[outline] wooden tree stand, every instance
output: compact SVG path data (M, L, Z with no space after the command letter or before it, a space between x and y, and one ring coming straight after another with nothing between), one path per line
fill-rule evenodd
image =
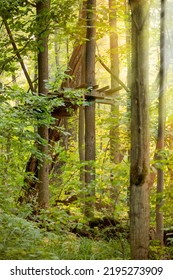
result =
M84 101L94 101L97 103L109 104L113 104L114 94L117 91L122 90L123 84L120 86L113 89L107 86L100 88L97 84L91 88L86 89L86 84L81 84L82 78L82 72L85 49L85 45L80 45L75 47L70 60L69 65L68 76L73 77L73 79L67 78L62 84L60 89L52 93L48 93L50 98L63 98L64 102L64 106L55 107L52 113L52 116L57 119L54 127L49 129L49 134L50 154L52 161L49 168L49 172L53 169L55 162L58 156L53 154L53 148L56 142L62 138L62 134L60 130L57 129L57 127L63 126L64 118L67 118L73 115L78 109L79 105L75 104L74 99L66 98L64 94L64 89L84 89L84 93L82 97ZM37 198L38 188L37 184L38 168L38 163L36 157L33 155L31 155L26 166L26 172L26 176L24 185L22 189L21 195L18 200L20 203L24 201L32 203Z

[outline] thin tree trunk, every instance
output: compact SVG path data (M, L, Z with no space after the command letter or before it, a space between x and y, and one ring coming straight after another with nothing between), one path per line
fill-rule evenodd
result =
M38 68L37 57L37 53L35 53L34 68L34 85L33 83L34 88L34 92L37 92L38 90Z
M81 196L82 200L85 201L85 195L84 191L85 185L85 170L84 166L85 158L85 108L82 106L80 106L79 109L78 132L78 141L79 157L81 165L80 170L80 182L82 187L82 191ZM85 85L86 83L86 44L84 43L82 47L81 53L80 72L80 79L79 86L81 85ZM86 1L82 1L82 3L79 12L79 24L85 26L83 33L84 33L83 36L86 37L86 15L87 5Z
M126 42L126 54L127 70L127 87L130 88L131 80L131 28L130 15L130 11L128 3L128 0L124 0L125 10L126 19L125 20L125 26L126 32L125 36ZM128 104L129 106L129 101L130 97L128 94L127 98L128 100ZM129 95L129 92L128 93Z
M43 1L38 1L36 5L38 18L39 28L38 42L42 41L39 46L38 55L38 90L39 94L48 95L48 90L46 87L45 83L48 79L48 29L47 31L48 25L48 14L50 6L50 0L41 0ZM39 151L42 155L41 159L38 160L38 203L40 208L47 208L49 204L49 178L48 180L49 172L49 163L47 162L48 152L48 139L49 141L48 132L48 127L45 125L40 125L38 128L38 133L44 142L39 142L38 147Z
M149 225L150 221L149 200L149 127L148 80L148 22L149 6L148 1L138 0L132 0L130 1L132 16L132 72L131 95L131 155L130 178L130 236L131 258L134 259L148 259L149 247Z
M54 34L54 41L55 39L54 43L55 57L55 61L56 69L58 69L60 63L59 62L59 49L58 45L57 40L58 31L56 27L55 29Z
M95 166L94 168L95 157L95 103L91 96L88 100L89 104L85 108L85 158L86 162L85 173L86 195L85 208L85 214L87 217L91 217L94 215L95 193L95 188L94 184L95 178ZM95 20L96 4L96 0L87 0L87 30L86 53L86 80L87 88L92 88L95 84L95 58L96 40L95 35L96 37Z
M110 55L111 69L111 73L114 73L118 78L119 76L119 63L118 44L117 23L116 7L117 1L118 0L109 0L109 7L110 11L109 20L109 24L111 29L110 34ZM111 104L111 111L112 115L116 115L116 121L117 123L110 128L110 145L111 159L114 163L118 163L119 161L119 154L120 156L119 147L119 105L117 101L116 100L112 106ZM114 79L112 75L111 76L111 88L116 88L119 86L118 82ZM119 98L119 93L118 90L115 94L115 100Z
M159 154L164 148L164 142L165 120L165 56L165 10L166 2L165 0L161 0L161 13L160 20L161 18L160 35L160 89L159 93L158 124L158 132L157 147L156 145L157 152L156 156L157 160L161 160L162 158L163 157ZM163 169L159 168L157 168L157 190L156 211L156 237L160 242L162 246L163 244L163 227L164 229L163 214L161 208L163 203L162 194L163 196L164 182L164 173Z
M85 169L83 163L84 165L85 159L85 108L82 106L80 106L79 109L79 113L78 132L78 137L79 155L80 163L82 164L80 170L80 180L82 187L83 191L84 190L85 184ZM81 76L80 81L81 79L81 85L86 83L86 63L85 59L86 53L86 46L83 46L81 62ZM85 195L83 195L84 201L85 199ZM83 5L84 7L84 4Z
M117 10L116 6L117 4L117 0L109 0L109 14L110 36L110 55L111 69L111 73L114 73L118 78L119 76L119 63L118 44L117 23ZM118 100L119 94L118 90L115 94L115 99L114 104L111 105L111 117L116 116L116 123L111 125L110 130L110 157L111 161L115 164L118 164L120 161L120 151L119 130L119 107ZM111 183L110 196L112 201L113 199L113 214L115 209L118 198L118 191L114 182L115 177L113 171L111 171ZM111 88L113 89L119 86L118 82L116 81L112 75L111 76Z
M82 190L80 196L82 202L83 200L82 210L85 214L85 166L84 167L85 159L85 108L82 106L79 107L78 124L78 141L79 159L81 164L80 169L80 178L79 178ZM86 54L86 44L84 43L82 48L81 55L81 63L80 67L81 71L80 78L80 85L85 85L86 83L86 58L85 60ZM81 22L82 25L85 26L84 32L83 36L86 37L86 17L87 3L83 0L79 13L79 23Z
M130 88L131 82L131 28L130 15L130 11L128 3L128 0L124 0L125 10L126 19L125 20L125 26L126 32L125 36L126 40L126 54L127 72L127 88ZM127 95L127 112L131 111L130 110L130 102L131 104L130 97L130 93L128 90ZM130 125L128 122L127 127L127 131L129 132Z
M79 109L79 113L78 134L78 139L79 153L79 157L81 165L80 172L80 181L83 187L84 187L85 180L84 165L83 165L85 161L85 112L84 107L81 106Z

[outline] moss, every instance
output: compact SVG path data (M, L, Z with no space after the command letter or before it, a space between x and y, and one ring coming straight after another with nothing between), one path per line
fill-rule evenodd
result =
M148 170L147 166L144 166L141 174L141 171L140 174L138 168L134 169L132 173L131 171L131 176L130 181L131 185L133 185L140 186L144 184L147 176L148 174Z

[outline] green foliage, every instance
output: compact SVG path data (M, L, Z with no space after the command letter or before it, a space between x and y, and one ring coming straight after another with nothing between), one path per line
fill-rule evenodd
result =
M40 251L39 253L39 248L41 238L39 230L37 229L32 225L23 219L16 217L13 215L8 215L4 213L0 213L0 230L1 234L0 239L0 258L3 259L34 259L38 257L39 258L42 252ZM35 247L35 246L38 246L36 252Z
M75 10L78 6L78 1L76 0L63 0L65 1L58 0L58 1L53 0L51 6L51 16L54 22L58 24L58 27L66 27L68 23L73 22L75 21L76 17Z
M165 249L164 249L160 246L159 242L156 242L150 246L150 254L149 259L158 260L162 259L165 254Z
M99 238L99 240L94 240L86 238L80 238L71 233L59 232L60 229L54 228L54 232L48 232L52 229L50 227L48 231L44 228L45 224L49 224L53 222L50 218L50 212L41 213L40 218L45 222L42 229L37 228L38 223L29 222L24 219L11 214L11 215L0 212L0 229L1 233L0 240L0 259L4 260L7 259L15 259L19 260L30 259L59 259L64 260L68 259L73 260L87 259L85 260L116 259L129 259L129 254L128 243L121 240L112 240L106 241ZM59 217L63 218L62 212L59 212ZM61 221L61 223L65 221Z
M13 16L11 15L15 16L19 14L19 12L23 11L22 10L22 7L26 6L27 2L26 4L27 1L23 0L2 0L0 3L0 16L4 18L7 18Z
M173 254L172 249L171 247L167 247L161 246L159 241L157 240L153 240L150 245L149 258L149 259L154 260L165 260L172 259Z

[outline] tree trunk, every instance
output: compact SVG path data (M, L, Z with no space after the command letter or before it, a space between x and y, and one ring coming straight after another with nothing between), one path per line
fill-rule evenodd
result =
M85 158L86 162L85 173L86 195L85 208L85 214L87 217L91 217L94 215L95 185L94 187L95 175L95 169L94 165L95 159L95 102L91 96L88 100L88 106L85 107ZM87 30L86 53L86 79L87 89L91 88L91 94L92 92L92 88L95 84L95 56L96 40L95 35L96 37L95 20L96 0L87 0Z
M38 41L40 45L38 47L38 90L39 94L48 95L48 90L46 87L45 82L48 81L49 76L48 73L48 25L49 23L48 14L50 6L50 0L44 0L42 1L38 1L36 5L38 21ZM49 201L49 178L48 180L49 172L49 164L47 160L48 154L48 139L49 141L48 132L48 127L45 125L40 125L38 128L38 133L44 142L40 141L38 145L39 152L42 154L41 159L38 160L38 203L40 208L44 208L48 207Z
M117 0L109 0L109 14L110 36L110 55L111 69L111 73L112 73L118 77L119 77L119 63L118 44L117 23L117 14L116 10ZM118 164L120 161L120 152L119 131L119 104L118 102L119 92L117 91L114 96L115 98L114 104L111 105L111 115L112 117L116 116L116 120L114 125L113 123L110 128L110 157L111 161L115 164ZM115 177L115 176L112 170L110 176L111 182L110 197L113 202L113 207L112 212L114 213L115 209L118 199L118 191L116 188L116 184L114 183ZM119 86L118 82L116 81L112 75L111 76L111 88L113 89Z
M60 67L59 58L59 52L60 48L58 46L57 40L58 30L59 29L55 28L54 35L54 41L55 39L54 44L55 58L56 71L57 70L58 70L59 65Z
M80 163L82 164L80 168L80 180L82 188L83 191L85 188L85 169L83 163L84 165L85 159L85 109L82 105L80 108L79 106L79 112L78 135L79 155ZM81 85L84 84L86 84L86 63L85 59L86 53L86 45L83 46L83 47L81 63ZM83 201L85 201L85 195L83 194L82 193ZM82 15L84 13L83 11ZM83 5L84 7L84 4ZM85 16L86 18L86 15Z
M109 0L109 7L110 11L109 18L109 24L111 29L110 32L110 52L111 72L114 73L118 78L119 76L119 63L118 44L117 23L116 7L117 1L118 0ZM119 93L118 90L115 94L115 101L113 105L111 105L111 111L112 115L116 115L116 124L110 127L110 147L111 159L115 164L120 162L119 161L119 154L120 156L119 147L119 105L117 100L118 100ZM119 86L118 82L114 79L112 75L111 76L111 88L115 88Z
M81 199L84 203L82 208L85 212L85 191L84 193L85 187L85 169L84 165L85 159L85 108L82 106L80 106L79 109L78 129L78 141L79 159L81 164L80 171L80 178L81 189L82 189L80 197ZM80 78L80 85L85 85L86 83L86 58L85 60L86 54L86 45L84 42L81 52L81 63L80 68L81 66L80 73L81 71ZM83 36L86 37L86 17L87 3L83 0L79 13L79 23L80 23L84 26L85 26L83 33L84 33Z
M84 107L81 106L79 109L79 120L78 127L79 125L78 132L78 140L79 156L80 162L81 164L84 163L85 159L85 114ZM85 179L84 170L83 166L81 166L80 171L80 181L84 186Z
M149 224L150 220L149 201L149 140L149 118L148 113L149 109L148 100L148 20L149 8L148 1L138 0L132 0L130 1L132 16L132 72L131 95L131 155L130 178L130 236L131 258L134 259L148 259L149 245Z
M165 120L165 66L165 57L164 59L165 53L165 10L166 2L165 0L161 0L161 14L160 19L161 17L160 36L160 89L159 93L158 124L158 130L157 147L156 145L157 152L156 156L157 160L161 160L163 158L162 157L160 153L164 148L164 142ZM164 173L163 169L159 168L157 168L157 189L156 210L156 237L160 242L161 245L163 245L163 227L164 229L163 220L163 214L161 210L161 209L163 202L162 196L163 192L164 184Z
M38 195L38 162L34 155L31 155L26 166L26 173L28 174L25 179L25 184L22 189L21 195L18 199L19 203L25 202L26 203L32 203L37 199ZM73 76L75 78L73 79L68 79L64 80L61 86L63 88L69 87L74 88L79 87L81 84L82 67L82 63L85 51L84 52L85 48L84 45L76 45L71 56L68 69L70 69L70 71L68 70L67 72L69 76ZM54 146L56 142L62 139L62 132L57 128L63 126L63 119L56 116L53 117L57 117L55 125L55 128L49 128L49 144L50 146L49 157L51 157L51 164L49 164L49 172L53 169L56 163L58 155L54 155L52 151ZM85 13L86 15L86 8L82 11L83 13L82 18L83 20ZM81 24L85 26L85 23ZM29 175L32 174L32 176Z

